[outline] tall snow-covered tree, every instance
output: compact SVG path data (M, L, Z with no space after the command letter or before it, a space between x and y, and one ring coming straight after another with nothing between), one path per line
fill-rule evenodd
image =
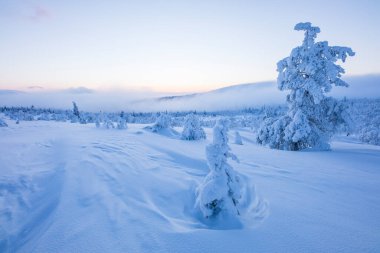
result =
M79 122L80 120L80 115L78 107L76 103L76 102L73 101L72 103L73 105L73 109L72 114L73 112L73 117L71 118L71 122L74 123Z
M202 184L198 187L197 192L196 205L206 218L217 216L220 212L226 212L233 215L239 215L239 201L241 198L242 184L239 176L229 164L226 159L231 158L237 161L237 157L231 152L228 143L228 120L224 119L220 119L213 128L213 142L206 147L206 155L210 171L204 180Z
M286 115L277 119L269 118L265 120L260 129L256 140L261 144L268 145L272 148L288 150L299 150L307 148L312 148L326 150L330 148L329 143L332 134L338 129L339 125L348 123L347 113L345 113L346 107L339 101L325 95L331 90L333 86L339 86L348 87L348 84L340 78L345 72L343 68L335 63L340 59L343 63L348 56L355 56L351 48L336 46L329 46L327 41L315 42L317 35L320 31L319 27L313 26L308 22L306 23L298 23L294 29L298 31L304 31L305 36L302 45L293 49L290 55L277 63L278 79L277 78L278 88L282 91L291 91L287 96L287 101L289 109Z
M74 116L78 117L79 119L80 115L79 110L76 103L75 102L71 102L73 103L73 112Z
M186 116L183 131L181 137L184 140L196 140L205 139L206 135L204 130L201 125L199 119L196 115L191 113Z

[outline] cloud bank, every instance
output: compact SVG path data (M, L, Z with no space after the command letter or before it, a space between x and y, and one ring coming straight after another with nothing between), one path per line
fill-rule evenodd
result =
M54 91L49 91L39 90L32 92L22 92L7 90L0 90L0 106L29 106L33 105L37 107L49 108L70 109L72 105L72 100L76 102L81 110L92 111L133 111L137 112L158 111L187 111L191 110L204 111L232 110L269 105L284 104L286 100L286 92L279 91L275 82L267 82L237 85L227 87L209 92L179 96L167 93L141 92L121 90L107 91L102 91L92 90L84 87L72 88L64 90ZM380 75L367 75L350 77L344 79L350 84L350 88L340 87L335 87L329 95L339 98L380 98Z

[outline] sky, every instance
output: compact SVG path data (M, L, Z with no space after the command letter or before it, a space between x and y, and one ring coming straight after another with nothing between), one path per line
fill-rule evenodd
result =
M276 79L276 62L290 54L291 49L301 44L303 34L292 29L297 22L310 22L322 28L317 40L328 40L330 45L349 46L356 52L356 56L347 60L343 65L348 75L380 74L380 47L380 1L333 1L240 1L236 0L226 1L221 0L215 1L148 0L132 1L98 0L66 1L0 0L0 89L38 90L45 89L64 89L72 87L85 87L98 90L121 89L143 91L176 92L192 92L205 91L233 84L258 82Z

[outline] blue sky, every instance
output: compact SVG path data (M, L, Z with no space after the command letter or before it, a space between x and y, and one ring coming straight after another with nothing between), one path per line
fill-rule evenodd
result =
M343 65L348 75L361 75L375 73L380 73L380 47L380 1L210 1L122 1L102 0L64 1L0 0L0 89L25 89L31 86L39 86L50 89L84 86L95 89L123 88L128 89L178 92L189 91L202 91L233 84L271 80L276 78L276 62L289 54L292 48L301 43L303 34L292 29L297 22L309 21L322 28L318 40L328 40L331 45L351 46L357 54Z

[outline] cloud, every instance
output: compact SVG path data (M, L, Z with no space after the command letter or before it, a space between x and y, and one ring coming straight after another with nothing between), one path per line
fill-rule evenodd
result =
M45 89L41 86L35 85L33 86L28 86L27 89L32 90L38 90Z
M63 93L78 94L89 94L94 93L94 90L84 87L71 87L73 88L69 88L61 91L65 92Z
M265 105L286 104L286 92L279 91L275 81L271 82L266 82L231 86L209 92L179 96L175 94L167 94L144 91L120 90L93 90L83 87L72 88L64 90L50 91L45 90L21 93L16 91L0 90L0 106L29 106L33 105L37 107L66 109L71 108L71 102L75 100L81 110L90 111L133 111L137 112L156 111L187 111L191 110L204 111L233 110L251 107L259 107ZM345 97L350 98L380 98L380 75L366 75L344 78L350 85L348 88L344 87L334 87L332 92L327 94L339 98Z

